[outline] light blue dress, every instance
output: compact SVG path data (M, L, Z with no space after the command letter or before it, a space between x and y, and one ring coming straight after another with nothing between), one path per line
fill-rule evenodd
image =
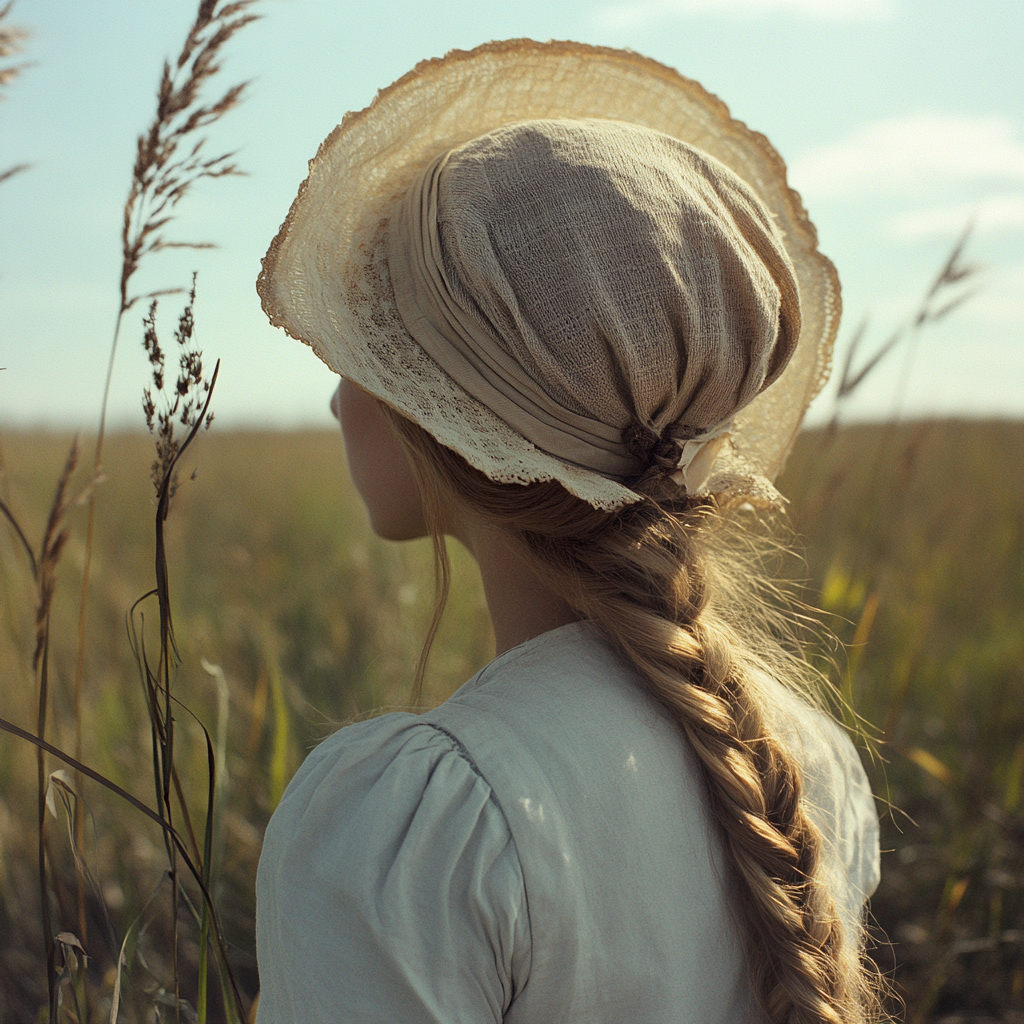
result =
M355 1024L741 1024L758 1020L747 983L718 833L710 822L697 761L663 710L642 691L633 669L609 647L592 624L579 622L544 634L498 657L441 706L422 716L397 712L341 729L314 750L293 779L267 830L257 879L257 937L261 990L258 1023L345 1022ZM827 864L848 927L855 927L878 880L878 829L874 806L857 752L840 728L794 698L788 698L786 738L802 765L811 813L828 839Z

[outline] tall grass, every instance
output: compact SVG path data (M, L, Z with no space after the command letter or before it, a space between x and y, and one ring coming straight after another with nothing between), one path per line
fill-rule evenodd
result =
M894 968L909 1022L1016 1020L1024 1009L1024 544L1024 424L1017 422L927 422L846 427L830 438L826 431L803 434L781 484L793 501L794 524L807 537L806 556L812 594L835 615L833 625L850 647L845 682L855 710L880 730L879 757L867 762L874 789L884 800L882 886L871 906L893 947L878 956Z
M122 220L122 257L115 321L94 453L92 478L82 497L88 507L81 576L73 692L74 755L49 743L51 613L57 568L69 534L63 524L69 508L66 496L78 458L77 440L72 446L50 508L37 555L9 501L0 499L0 509L28 555L35 587L35 642L32 660L37 706L35 735L3 718L0 727L35 745L37 768L37 861L40 927L49 1020L89 1018L94 994L87 981L89 928L86 883L93 879L84 855L83 776L98 782L159 824L168 863L166 874L170 907L170 991L157 993L179 1020L183 1012L205 1022L207 1014L207 947L215 941L225 1015L234 1021L244 1009L211 896L216 761L216 749L205 731L208 772L202 849L174 756L175 722L180 706L172 692L177 663L165 542L165 525L178 480L178 463L202 427L211 425L209 407L217 374L204 378L201 353L193 346L195 279L176 332L179 371L172 389L165 390L166 363L156 328L157 296L182 291L173 287L141 295L132 293L133 280L144 259L167 248L206 248L210 243L174 241L166 237L177 207L199 180L240 174L230 155L207 156L205 130L238 104L246 85L232 85L214 103L204 101L204 89L219 72L222 46L257 16L250 11L256 0L199 0L196 15L176 60L163 64L154 119L139 139ZM152 300L142 339L153 369L152 385L144 390L144 414L157 443L152 477L156 490L154 584L130 607L129 630L149 720L156 804L153 811L102 773L83 764L83 717L89 588L96 516L95 485L102 476L107 404L114 363L125 315L144 297ZM67 917L47 826L47 810L55 812L57 794L67 812L70 847L75 870L77 921L56 932L53 916ZM179 960L179 910L184 905L198 919L200 931L196 1010L181 997ZM117 1020L122 997L122 970L132 925L118 949L110 1001L110 1020ZM24 34L3 24L12 4L0 9L0 59L11 56ZM155 650L139 608L150 597L155 598L159 624ZM47 775L47 753L75 768L73 781L62 769ZM181 884L180 865L185 864L201 894L198 901ZM19 67L0 67L0 84L8 83ZM108 915L104 914L108 944L116 944ZM4 171L1 180L24 167Z
M894 946L877 950L907 1005L907 1021L1010 1020L1021 1010L1024 873L1022 650L1024 482L1017 470L1024 459L1024 423L927 422L890 426L851 426L802 434L780 486L792 499L794 525L805 538L808 598L833 610L832 625L847 643L862 635L845 666L854 708L883 733L877 760L867 762L875 790L894 807L883 816L883 881L871 909ZM181 660L175 692L211 729L224 720L226 756L212 890L244 998L254 995L253 882L262 829L286 782L310 746L342 722L406 702L415 660L431 614L431 554L426 544L390 545L374 539L345 477L342 441L334 433L239 434L213 431L183 466L183 479L197 466L200 476L181 490L167 526L167 552L175 585L171 598ZM145 703L124 637L124 611L151 580L151 449L144 434L109 437L112 476L97 517L95 604L87 666L96 689L83 724L94 766L144 798L148 733ZM38 958L20 960L38 930L27 894L13 880L32 876L33 761L29 750L0 743L0 814L6 820L0 934L9 935L0 963L10 1005L42 1006ZM160 831L93 786L84 793L94 826L86 831L85 853L119 937L143 908L163 873ZM440 701L490 656L483 597L467 554L456 550L453 602L431 662L427 700ZM32 586L19 564L16 537L6 531L0 564L7 604L0 662L6 678L26 678L8 706L21 721L31 722L35 706L21 652L33 643ZM6 440L10 486L26 519L45 514L68 438L12 433ZM151 974L134 959L127 1011L143 1013L147 988L156 993L169 943L166 916L157 915L136 940ZM191 802L206 800L205 737L184 720L177 741L183 791ZM74 641L65 631L54 638L54 743L67 742ZM55 621L73 621L83 552L81 510L69 540L52 612ZM115 961L102 945L102 911L94 897L88 903L94 932L89 971L100 983ZM198 969L198 927L188 921L181 943L182 978L192 986ZM64 888L74 884L73 863L67 845L55 849ZM202 660L222 671L229 698L226 716L219 681ZM840 481L827 502L821 497L835 473ZM863 612L875 608L869 633Z

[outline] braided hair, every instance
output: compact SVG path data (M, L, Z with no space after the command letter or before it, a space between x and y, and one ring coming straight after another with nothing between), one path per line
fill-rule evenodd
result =
M623 434L649 465L633 485L643 499L612 512L593 508L553 482L521 486L494 483L417 426L381 404L385 415L409 454L432 530L440 578L447 579L447 558L440 526L452 505L473 521L498 527L518 545L537 577L584 618L592 620L636 668L644 685L667 710L700 762L711 812L721 830L729 870L738 892L746 963L753 991L770 1024L870 1024L881 1019L878 975L863 953L864 934L847 935L824 877L822 837L802 804L799 765L772 732L770 698L758 681L758 669L806 676L811 670L770 637L767 630L734 620L753 579L745 567L742 588L730 582L728 557L713 548L722 518L712 499L687 497L665 479L679 452L676 437L659 438L640 424ZM443 607L446 583L440 591L434 629Z

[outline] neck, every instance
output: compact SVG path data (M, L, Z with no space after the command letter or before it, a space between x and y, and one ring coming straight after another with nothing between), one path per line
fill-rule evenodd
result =
M493 626L497 656L533 638L560 626L580 620L581 616L537 578L528 568L522 556L504 534L497 530L483 528L475 533L468 546L476 559L481 574L486 599Z

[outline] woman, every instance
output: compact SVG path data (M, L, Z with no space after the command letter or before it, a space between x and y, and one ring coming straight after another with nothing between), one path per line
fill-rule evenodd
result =
M844 1022L874 1019L876 1002L862 961L864 902L877 882L877 821L858 756L840 729L793 690L814 674L764 626L769 616L741 555L750 546L734 523L782 501L771 483L826 369L839 313L838 282L775 152L696 84L635 53L515 40L420 65L326 140L265 262L258 288L271 321L307 343L343 378L332 406L343 428L351 473L378 534L394 539L432 535L444 575L443 536L457 536L478 559L499 656L447 702L425 715L392 714L342 729L309 755L270 823L259 869L257 930L262 987L260 1020L478 1022Z

